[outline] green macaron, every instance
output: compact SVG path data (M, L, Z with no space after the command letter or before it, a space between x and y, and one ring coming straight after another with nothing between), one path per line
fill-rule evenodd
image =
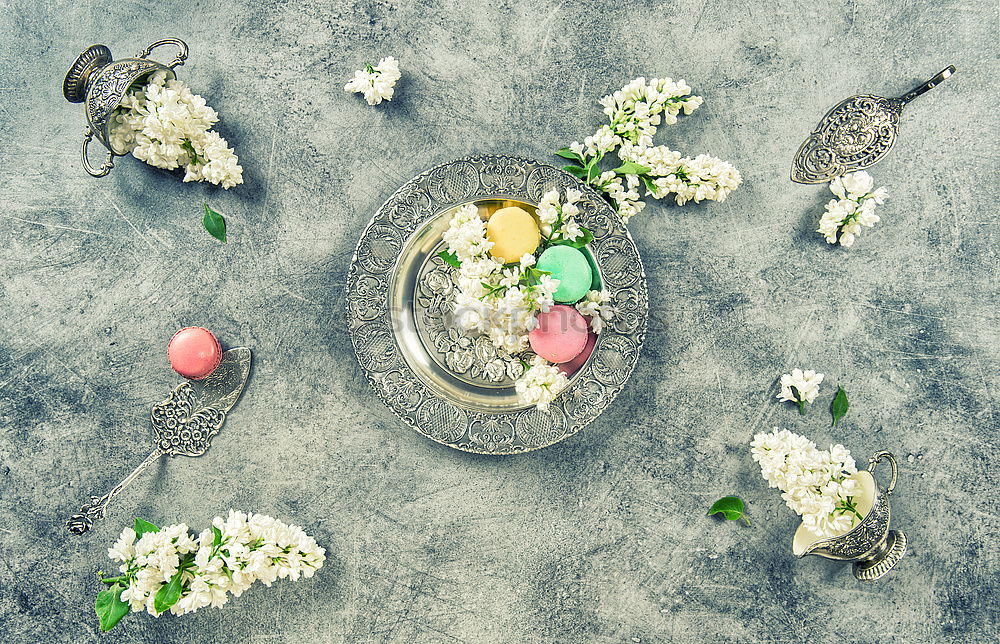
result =
M559 285L553 296L556 302L569 303L575 303L584 297L591 288L592 280L592 269L585 255L579 250L570 246L562 245L555 245L545 250L537 260L537 269L549 272L552 278L559 280Z

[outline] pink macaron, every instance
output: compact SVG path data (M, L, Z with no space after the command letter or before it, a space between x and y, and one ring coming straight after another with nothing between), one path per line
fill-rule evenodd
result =
M582 315L572 307L564 305L555 305L546 313L541 313L537 316L538 326L529 333L529 344L536 354L552 363L565 363L579 355L586 345L588 336L588 325Z
M213 372L219 365L222 357L222 350L220 344L214 335L206 329L199 327L186 327L174 334L168 345L168 357L171 367L182 376L195 380L203 379Z
M575 357L569 361L559 365L559 369L568 377L576 373L586 362L592 353L596 344L597 335L591 332L588 335L586 343L582 351Z

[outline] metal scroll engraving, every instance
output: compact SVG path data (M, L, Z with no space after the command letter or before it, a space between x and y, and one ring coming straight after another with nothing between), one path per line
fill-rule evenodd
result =
M872 483L874 487L872 507L861 522L847 533L819 540L806 547L799 556L815 555L834 560L854 562L853 572L859 581L873 581L885 576L905 555L907 542L904 534L900 531L889 529L891 514L889 498L894 490L897 479L898 466L894 456L888 451L878 451L869 460L868 474L872 474ZM887 461L893 470L889 485L883 489L874 478L875 467L883 460Z
M350 334L358 361L379 398L405 423L428 438L460 450L486 454L512 454L542 448L571 436L596 419L620 392L636 364L646 331L648 293L640 256L622 221L601 195L555 167L521 158L497 155L479 155L445 163L420 174L396 191L379 209L362 234L347 279L347 315ZM545 413L518 402L512 383L521 373L500 357L487 338L460 334L450 319L455 287L453 272L436 254L444 247L441 236L453 211L466 203L517 202L533 207L549 189L581 188L580 222L595 234L588 248L604 286L612 293L617 315L599 337L593 355Z
M896 141L902 109L911 100L931 89L955 72L954 66L949 66L934 77L897 99L871 95L854 96L842 101L832 108L800 147L793 161L790 178L795 182L807 184L827 182L843 174L870 167L886 156Z
M183 41L173 38L167 38L153 43L133 58L113 60L111 52L105 45L93 45L78 56L68 71L63 82L63 94L68 101L75 103L83 102L88 125L82 147L82 160L84 168L91 176L98 177L106 176L114 166L114 157L126 154L124 150L114 150L111 141L111 118L130 87L158 71L164 72L169 80L175 78L174 68L183 64L188 55L188 47ZM94 167L89 161L88 147L94 137L108 149L107 160L99 167ZM147 58L154 49L166 45L175 46L179 50L172 62L166 65Z
M888 99L876 96L856 96L841 102L826 115L818 127L801 146L793 163L792 180L802 183L823 183L843 174L872 166L887 154L895 142L903 104L897 99Z
M829 541L826 547L830 554L836 558L847 560L856 559L869 552L885 539L890 519L890 510L888 498L885 494L877 494L871 510L862 522L852 530L840 537Z

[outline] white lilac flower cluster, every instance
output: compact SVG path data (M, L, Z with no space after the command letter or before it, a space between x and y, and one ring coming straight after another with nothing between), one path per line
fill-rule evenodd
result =
M596 334L600 334L604 327L604 323L613 318L615 312L613 307L608 304L610 300L610 293L605 289L599 290L590 290L586 295L575 307L580 314L590 318L590 329Z
M493 245L487 238L485 224L476 205L468 203L456 212L443 236L448 249L460 263L456 278L458 288L454 303L455 320L462 331L485 333L496 349L506 354L515 354L528 349L527 333L537 326L536 311L546 312L554 305L553 296L560 282L534 268L535 255L525 254L517 264L505 265L488 254Z
M690 96L691 89L683 80L653 79L648 82L641 76L600 101L609 121L581 143L574 142L558 154L575 161L580 165L565 168L581 179L605 192L615 205L625 222L646 207L639 190L645 188L645 196L659 199L673 194L678 205L691 201L711 200L721 202L742 182L741 174L729 163L708 155L687 158L663 145L653 146L652 138L661 123L675 124L679 113L690 114L703 103L701 96ZM604 156L616 150L623 164L614 170L600 171L598 165Z
M136 529L126 528L108 552L110 558L120 563L121 577L103 580L124 587L119 598L136 611L146 611L157 617L168 608L171 613L181 615L209 606L220 607L227 603L229 593L238 597L257 580L269 587L276 579L310 577L323 565L326 551L299 527L286 524L269 516L230 510L227 518L215 517L211 527L193 539L186 524L173 525L142 533L137 539ZM165 606L161 589L179 579L179 594L169 607Z
M806 403L812 403L818 395L820 385L824 378L824 374L809 370L804 371L796 368L789 374L783 374L780 379L781 391L777 396L780 401L795 402L799 407L800 413L804 413Z
M515 389L522 402L535 405L537 409L544 411L548 409L550 403L568 384L568 377L557 367L551 364L537 355L532 358L531 364L515 382Z
M356 70L354 76L344 87L346 92L362 93L369 105L377 105L384 100L390 101L394 93L394 86L401 76L397 60L390 56L380 60L378 64L373 66L369 64L362 70Z
M841 445L831 445L830 450L819 450L813 442L798 434L776 428L773 432L756 434L751 444L751 453L754 460L760 464L762 476L771 487L780 489L787 506L800 515L806 528L818 536L827 537L842 534L850 530L863 518L858 511L854 498L858 491L856 480L848 478L857 472L855 462L848 450Z
M882 205L887 195L886 187L874 188L874 180L865 170L836 177L830 184L830 190L838 197L827 202L825 213L821 219L817 232L823 234L829 244L839 243L844 247L850 247L861 233L862 227L872 228L880 219L874 212L876 205Z
M581 241L587 242L585 231L576 220L579 210L576 204L582 196L582 192L568 187L565 191L565 198L561 203L559 190L550 190L544 194L536 209L536 213L539 220L543 246L566 241L572 242Z
M125 154L130 152L137 158L153 166L169 170L183 167L185 171L184 181L207 181L227 189L243 183L242 168L234 151L220 135L210 128L219 121L216 111L207 105L204 98L192 93L184 82L174 79L168 80L165 70L153 74L144 86L133 88L127 93L111 118L110 129L110 143L116 152Z

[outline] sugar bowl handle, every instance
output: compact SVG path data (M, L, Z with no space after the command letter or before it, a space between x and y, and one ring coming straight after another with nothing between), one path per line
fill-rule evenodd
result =
M887 495L891 495L894 489L897 479L898 470L897 466L897 462L893 454L887 451L877 451L869 460L869 464L868 471L873 474L879 461L886 460L889 462L891 469L891 480L885 491Z
M155 42L151 44L137 55L137 58L147 58L155 48L166 45L174 45L178 47L179 51L176 57L167 66L172 69L178 66L183 65L188 56L189 51L186 43L180 39L172 38L167 38Z
M94 134L92 130L88 129L84 137L82 147L82 157L83 165L87 173L94 177L102 177L107 175L114 166L114 154L109 151L106 160L98 169L91 165L89 157L89 145L93 138Z

